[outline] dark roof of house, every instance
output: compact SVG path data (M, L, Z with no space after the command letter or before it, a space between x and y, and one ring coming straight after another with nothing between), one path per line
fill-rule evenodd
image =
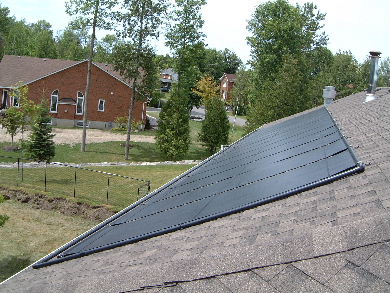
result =
M113 293L139 291L150 292L390 292L390 97L389 88L377 91L378 99L364 104L365 93L356 94L339 100L329 106L329 110L359 157L367 165L364 172L276 201L198 225L138 242L38 269L28 268L7 281L0 286L0 292L98 292ZM289 117L265 126L271 127L294 117Z
M87 60L82 61L78 61L57 59L41 58L25 56L4 55L0 63L0 87L11 88L19 83L23 84L27 84L47 76L84 62ZM127 84L119 72L115 71L112 65L97 62L93 62L97 67L123 82Z

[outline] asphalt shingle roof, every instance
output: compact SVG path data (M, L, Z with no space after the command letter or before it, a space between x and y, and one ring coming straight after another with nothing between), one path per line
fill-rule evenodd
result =
M86 62L86 60L82 61L78 61L57 59L41 58L25 56L4 55L0 63L0 87L4 87L8 88L13 87L19 83L26 84L46 76L76 65L80 63ZM115 71L112 65L98 62L92 62L98 67L118 79L124 82L123 78L118 71Z
M0 292L98 292L113 293L138 291L151 292L390 292L390 96L389 89L382 89L377 92L378 100L364 104L365 92L341 99L329 106L329 110L360 158L366 165L366 171L290 197L209 222L121 247L39 269L28 268L0 286Z

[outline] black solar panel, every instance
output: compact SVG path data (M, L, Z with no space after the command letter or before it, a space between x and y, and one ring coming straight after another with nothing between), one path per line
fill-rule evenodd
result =
M214 219L278 199L328 182L349 174L363 170L363 166L358 161L326 109L322 108L303 115L257 130L156 191L143 200L131 206L90 233L81 237L54 255L49 256L35 265L36 268L53 263L141 240Z

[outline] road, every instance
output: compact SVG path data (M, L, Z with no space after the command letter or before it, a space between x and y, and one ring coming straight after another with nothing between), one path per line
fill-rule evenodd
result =
M237 117L236 120L234 116L230 116L228 115L229 122L232 124L234 124L240 126L245 126L246 120L246 119L241 118ZM203 106L202 106L199 108L193 107L192 111L191 112L191 116L194 116L205 117L205 110ZM147 111L151 111L160 112L161 110L161 108L155 108L149 107L148 106ZM155 118L154 120L156 120Z

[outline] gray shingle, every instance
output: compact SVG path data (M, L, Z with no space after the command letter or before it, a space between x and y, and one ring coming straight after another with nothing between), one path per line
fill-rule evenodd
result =
M318 292L332 292L330 289L315 280L304 273L293 265L288 265L287 267L272 279L268 282L280 292L288 292L292 293L297 292L303 293L304 292L313 292L311 293Z
M341 268L345 266L347 262L341 254L337 254L335 255L325 256L312 259L295 262L294 265L296 267L312 278L323 284L327 282L331 278L336 275Z
M232 291L228 288L217 278L213 277L213 278L204 279L200 280L197 280L180 284L180 286L184 289L186 293L199 293L203 292L224 293L231 293Z
M218 277L219 280L228 288L233 292L261 293L277 293L276 289L270 286L267 282L263 280L256 274L250 271L249 272L237 273Z
M384 244L379 247L379 248L362 266L363 268L372 273L378 277L389 283L390 283L390 247Z
M263 279L267 281L271 280L273 278L287 267L287 265L281 264L283 265L278 265L267 267L257 269L253 269L252 271L257 274Z
M353 263L349 263L343 267L337 275L328 281L327 285L336 292L354 293L357 292L370 292L371 288L375 286L378 281L377 277L365 270L352 264Z
M344 254L345 259L350 262L356 265L356 266L360 266L368 260L375 252L378 248L379 248L380 244L373 244L375 245L371 245L364 247L354 249L345 253Z

